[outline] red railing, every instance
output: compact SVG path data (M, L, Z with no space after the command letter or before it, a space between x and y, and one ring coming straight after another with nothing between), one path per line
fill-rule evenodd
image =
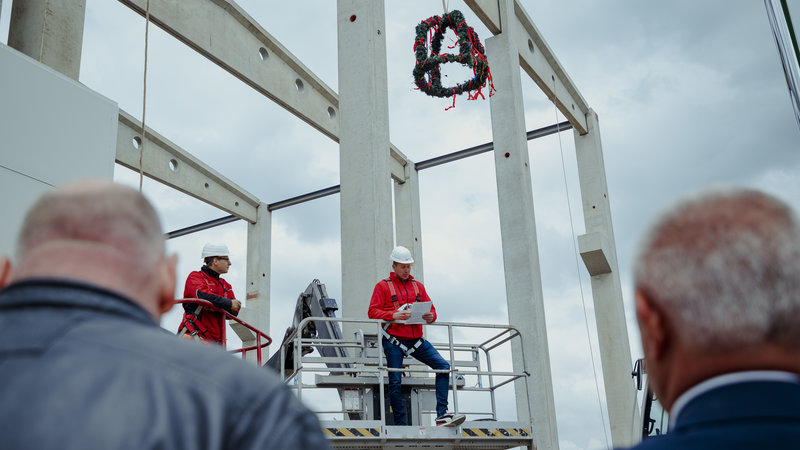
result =
M254 350L256 351L258 365L262 366L262 349L272 343L272 339L266 334L244 321L224 310L215 306L210 302L206 300L194 298L187 298L185 299L176 299L174 304L182 304L187 303L201 305L204 309L208 309L223 314L226 320L233 320L251 331L255 334L256 345L245 347L237 349L227 350L231 353L241 353L243 359L246 352ZM220 333L222 342L226 342L226 321L223 321ZM267 341L262 344L262 338Z

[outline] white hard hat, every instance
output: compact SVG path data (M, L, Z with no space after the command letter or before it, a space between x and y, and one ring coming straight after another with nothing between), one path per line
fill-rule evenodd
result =
M414 263L414 261L410 251L406 248L402 246L397 246L392 250L390 258L394 262L405 264L410 264Z
M215 256L229 256L229 251L228 247L224 244L216 244L208 243L203 246L202 252L202 258L204 259L208 257Z

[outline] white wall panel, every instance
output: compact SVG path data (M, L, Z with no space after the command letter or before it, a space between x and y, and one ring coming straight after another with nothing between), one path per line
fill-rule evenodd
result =
M3 218L0 222L0 254L11 254L20 224L31 203L45 190L79 179L94 177L111 179L113 175L118 121L118 108L116 103L5 45L0 44L0 193L0 210Z

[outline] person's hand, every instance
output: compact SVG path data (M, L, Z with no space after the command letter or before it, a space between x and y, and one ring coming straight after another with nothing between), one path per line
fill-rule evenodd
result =
M428 323L434 322L433 321L434 319L434 315L431 311L427 312L422 315L422 319L423 319Z
M241 303L240 301L236 299L231 299L232 303L231 310L234 311L239 311L241 308Z
M411 313L407 310L403 310L401 311L397 311L393 313L393 320L405 320L409 318L410 318Z

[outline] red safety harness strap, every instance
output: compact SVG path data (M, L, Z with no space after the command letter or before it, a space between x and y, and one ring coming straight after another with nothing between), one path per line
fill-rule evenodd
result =
M179 331L177 333L179 337L186 339L198 339L202 341L207 341L208 337L207 335L208 331L202 324L196 321L203 309L202 305L197 305L197 307L193 313L185 314Z

